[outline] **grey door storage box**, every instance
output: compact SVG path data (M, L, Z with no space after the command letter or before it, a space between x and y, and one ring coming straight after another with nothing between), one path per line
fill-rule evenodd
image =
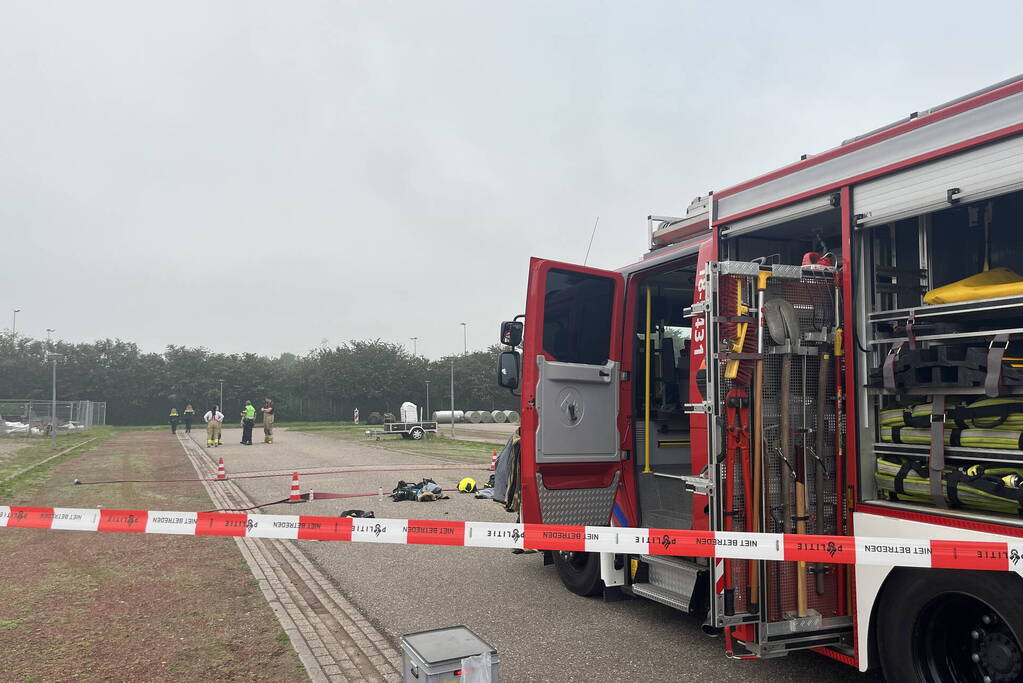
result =
M460 677L454 674L462 668L462 659L488 652L491 657L491 679L494 683L498 682L498 653L493 647L465 626L456 626L402 635L400 642L403 655L403 683L457 683Z

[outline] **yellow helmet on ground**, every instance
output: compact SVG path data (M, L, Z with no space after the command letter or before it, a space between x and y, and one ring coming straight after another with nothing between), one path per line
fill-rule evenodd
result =
M466 477L459 482L458 487L458 491L465 493L473 493L476 489L476 481L470 477Z

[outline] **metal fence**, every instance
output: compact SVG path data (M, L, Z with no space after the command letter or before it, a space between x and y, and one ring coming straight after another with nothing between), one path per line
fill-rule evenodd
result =
M86 401L57 401L54 405L51 401L24 399L0 399L0 436L18 437L46 436L54 426L58 432L68 432L106 424L106 402Z

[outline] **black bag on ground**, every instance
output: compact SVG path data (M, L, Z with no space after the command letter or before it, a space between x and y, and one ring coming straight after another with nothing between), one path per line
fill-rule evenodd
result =
M341 512L340 517L363 518L375 518L375 515L373 511L368 511L357 509L352 509Z

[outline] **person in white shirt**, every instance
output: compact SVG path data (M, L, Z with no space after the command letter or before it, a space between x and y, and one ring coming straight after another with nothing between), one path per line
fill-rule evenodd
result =
M218 406L215 405L212 409L206 412L203 418L207 425L207 447L219 446L221 443L221 429L224 416L220 411Z

